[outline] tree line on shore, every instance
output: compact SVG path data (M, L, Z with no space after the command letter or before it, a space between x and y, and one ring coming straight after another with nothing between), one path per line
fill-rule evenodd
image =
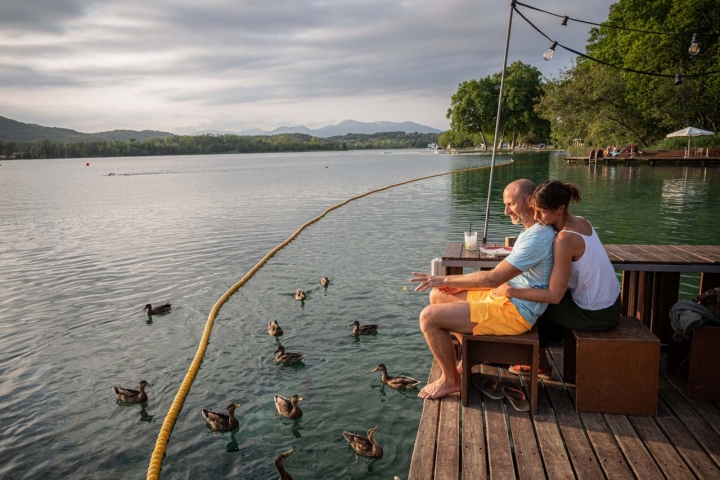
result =
M645 3L632 0L620 0L610 8L608 19L602 26L592 29L586 47L586 54L610 65L664 76L641 74L614 68L580 56L571 68L561 70L556 77L544 79L536 67L519 62L508 65L498 142L533 144L541 141L567 147L575 142L590 146L638 144L643 147L681 148L686 139L665 139L666 134L690 125L714 132L720 122L720 34L717 30L717 20L720 16L720 4L715 0L659 0ZM500 78L498 73L481 79L462 82L453 96L446 116L451 120L451 129L440 136L440 143L460 147L493 144ZM693 33L699 33L700 54L692 55L688 52ZM697 139L698 146L716 145L718 141L716 136ZM639 30L677 34L663 35L639 32ZM624 29L609 28L607 24Z
M9 158L35 159L40 158L80 158L134 156L242 153L321 151L371 149L412 148L425 148L428 144L437 142L439 134L431 133L382 132L373 134L348 134L343 136L320 138L304 134L281 134L269 136L247 136L227 134L218 135L210 134L192 136L186 135L178 135L150 138L143 141L132 139L128 141L110 141L100 140L63 143L46 140L18 144L14 142L0 141L0 155Z

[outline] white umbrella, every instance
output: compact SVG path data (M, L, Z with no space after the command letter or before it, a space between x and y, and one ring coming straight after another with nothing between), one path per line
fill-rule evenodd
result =
M714 135L714 132L709 131L691 127L686 128L666 135L666 137L688 137L688 146L687 150L686 157L690 155L690 138L695 136L708 135Z

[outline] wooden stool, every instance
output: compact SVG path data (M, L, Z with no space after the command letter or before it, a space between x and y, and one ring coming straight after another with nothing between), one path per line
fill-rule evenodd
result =
M621 317L620 322L615 329L605 332L580 332L566 329L563 376L566 383L575 383L576 390L575 403L577 412L617 414L626 415L656 415L658 406L660 342L644 324L634 317Z
M689 365L688 386L688 396L696 398L720 400L720 358L717 353L720 348L720 327L709 324L694 329Z
M530 385L528 395L531 406L531 410L534 415L537 411L537 376L539 364L539 344L537 330L534 326L531 331L518 335L501 336L487 335L463 335L462 342L462 363L461 396L463 406L468 406L471 371L472 366L482 363L502 363L514 365L531 365Z

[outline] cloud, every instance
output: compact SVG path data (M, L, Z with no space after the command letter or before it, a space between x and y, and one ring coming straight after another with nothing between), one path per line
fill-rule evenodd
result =
M26 33L33 32L62 32L67 24L82 16L91 3L86 0L24 0L18 1L8 0L2 2L2 15L0 15L0 29L7 34L18 32Z
M45 119L67 118L66 126L96 126L88 129L147 128L177 131L196 129L192 117L211 123L214 115L218 124L231 122L265 128L277 127L279 121L308 125L351 118L365 121L430 119L429 125L445 128L445 106L461 81L490 75L501 69L509 5L465 0L314 0L241 1L213 0L201 3L180 0L93 2L87 0L32 1L14 2L0 21L0 109L18 108L18 102L8 97L26 89L25 115L40 124ZM559 49L551 63L540 59L549 43L515 15L508 62L519 60L538 66L545 75L555 74L560 66L569 66L572 57ZM561 28L558 19L524 9L523 13L560 43L583 50L589 27L577 23ZM554 0L544 2L542 8L579 18L602 21L607 17L610 0L575 5ZM63 116L58 113L72 98L84 103L82 113L69 109ZM301 113L291 106L299 104L307 106ZM47 90L44 95L30 95L40 88ZM288 117L277 114L283 104ZM401 111L388 110L389 101ZM121 118L123 125L109 124ZM252 110L252 118L242 116ZM427 113L428 104L436 110Z

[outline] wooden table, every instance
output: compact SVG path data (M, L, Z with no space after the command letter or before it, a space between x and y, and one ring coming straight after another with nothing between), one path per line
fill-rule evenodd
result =
M605 249L616 271L622 272L622 315L634 316L644 323L660 340L662 344L668 345L668 369L675 372L689 355L689 342L678 343L673 341L669 315L670 309L679 299L680 275L684 273L700 273L700 293L712 288L720 286L720 245L605 245ZM490 257L478 250L470 251L465 249L463 242L449 242L440 260L440 265L445 268L447 274L462 274L464 267L486 269L495 267L503 258ZM480 248L497 244L480 245Z
M605 249L616 271L622 272L622 314L636 317L646 325L660 338L661 342L667 344L671 336L669 317L669 309L678 301L680 278L681 273L701 273L700 293L709 289L720 286L720 245L606 245ZM445 268L447 274L461 274L465 267L482 269L493 268L501 261L503 257L490 257L479 249L488 246L495 246L499 244L480 244L478 250L466 250L463 242L448 242L439 264Z

